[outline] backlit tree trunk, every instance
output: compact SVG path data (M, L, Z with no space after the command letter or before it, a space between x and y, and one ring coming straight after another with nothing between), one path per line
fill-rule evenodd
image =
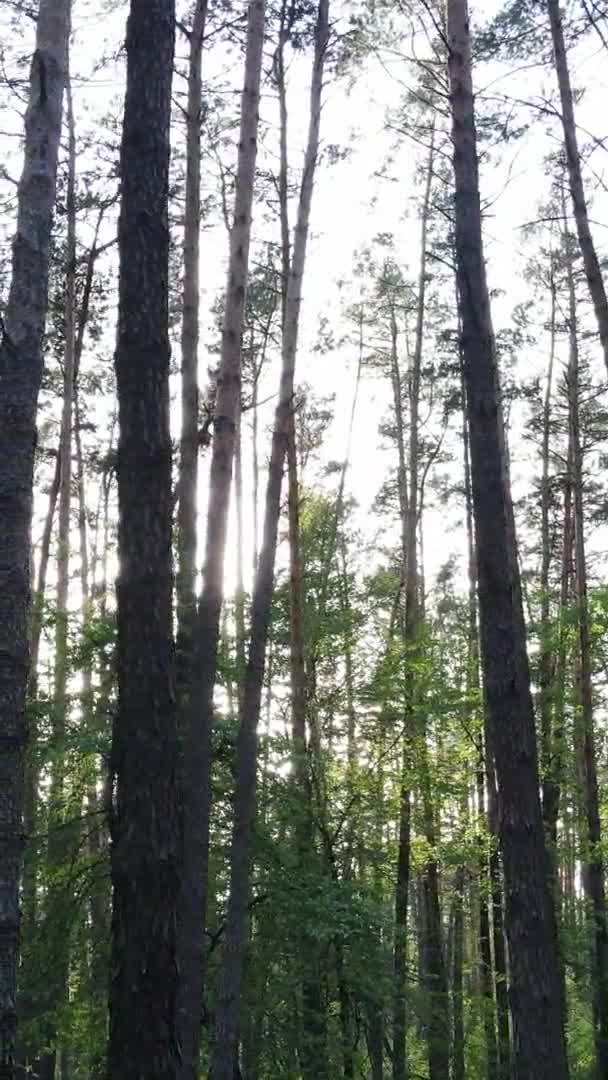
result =
M180 708L187 692L191 663L193 627L195 612L197 478L198 474L198 385L200 224L201 212L201 164L202 51L208 0L197 0L189 38L188 93L186 109L186 177L183 243L183 283L181 345L182 360L181 373L181 425L177 527L178 562L176 580L177 615L178 621L177 652L178 692Z
M19 882L23 844L22 831L24 756L26 738L25 705L29 657L31 517L37 403L42 373L42 344L47 306L50 243L55 194L70 18L70 0L41 0L38 15L35 50L31 66L28 105L25 120L24 166L18 189L17 228L13 244L11 285L4 314L0 347L0 602L0 779L3 795L0 816L0 851L3 869L0 891L0 907L3 913L3 931L0 941L0 1080L13 1080L16 1028L16 985L19 933Z
M216 1039L212 1058L213 1080L231 1080L232 1066L242 979L250 882L250 856L256 797L257 731L264 676L264 667L274 583L274 571L283 474L293 402L294 377L303 281L314 181L318 154L324 67L329 33L329 0L319 0L310 100L310 117L285 308L282 348L282 367L278 403L275 415L268 477L263 538L253 592L251 619L251 634L237 742L235 799L230 865L230 891L216 1017Z
M203 940L207 910L212 716L222 602L226 536L237 426L239 420L241 381L241 347L249 258L253 189L256 163L259 95L265 20L265 0L250 0L235 195L234 220L230 236L229 268L214 420L203 584L194 625L193 666L185 739L183 807L183 850L182 891L179 930L180 1012L182 1055L181 1080L196 1080L199 1063L203 978Z

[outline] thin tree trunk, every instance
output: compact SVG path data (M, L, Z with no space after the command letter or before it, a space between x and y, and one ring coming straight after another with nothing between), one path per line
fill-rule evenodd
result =
M119 410L118 486L119 514L118 643L118 704L112 735L111 778L114 794L111 810L111 867L113 896L107 1080L176 1079L178 1068L176 919L179 895L178 881L179 841L176 780L177 744L172 623L172 497L169 416L168 206L171 96L174 48L175 16L173 0L131 0L127 32L127 80L121 152L121 207L119 223L119 321L115 364Z
M465 1043L464 1020L464 994L463 977L464 955L464 870L461 866L457 872L454 883L454 909L452 995L453 1026L452 1061L451 1080L465 1080Z
M551 560L550 511L550 480L549 473L551 442L551 425L553 372L555 356L556 316L556 287L554 269L554 258L551 254L550 277L550 348L543 406L542 425L541 532L541 556L540 587L541 597L539 675L539 705L541 736L541 748L543 768L545 774L549 766L551 751L553 657L550 641L550 622L551 610L549 580Z
M300 497L294 407L289 415L287 451L289 542L290 654L293 770L297 797L295 835L296 857L300 875L304 881L315 867L313 804L310 764L306 733L307 711L307 678L305 660L304 621L300 532ZM323 1006L321 980L321 942L306 924L301 924L295 941L302 979L302 1042L299 1053L303 1080L322 1080L328 1076L326 1021ZM278 46L274 61L274 73L278 91L280 111L280 147L279 194L281 237L282 297L282 325L285 334L291 257L288 209L287 92L284 65L284 49L288 36L286 28L286 3L282 4Z
M556 740L555 735L561 741L563 737L563 724L553 722L561 713L560 702L555 700L556 658L551 643L551 618L550 573L552 548L550 530L550 477L552 398L556 335L556 300L555 257L550 253L550 348L542 417L541 538L541 560L540 583L541 599L540 630L539 682L540 745L544 779L542 808L549 862L550 876L549 883L557 913L560 905L557 866L557 822L563 753ZM567 1017L567 998L559 913L558 915L558 959L563 1016ZM548 804L544 803L548 793Z
M292 746L294 774L297 796L295 835L297 864L303 881L310 877L315 861L313 834L313 809L309 757L306 738L307 686L304 645L304 620L300 542L299 499L295 421L292 407L289 423L287 456L288 466L288 496L290 575L290 661L292 708ZM302 1043L300 1054L303 1080L321 1080L328 1077L327 1036L320 981L320 951L321 943L305 924L301 924L297 947L302 974Z
M579 670L577 711L581 737L584 814L587 834L583 883L592 916L593 943L592 952L592 978L595 1060L595 1076L600 1080L608 1075L608 931L596 756L591 661L591 646L588 609L583 490L583 459L580 432L579 397L579 360L576 298L571 252L567 259L567 270L569 297L569 339L568 394L574 514L575 577L577 606Z
M49 1037L51 1048L39 1061L38 1068L43 1076L54 1077L56 1066L56 1016L64 1005L67 996L68 966L68 941L60 912L64 904L64 886L59 877L74 843L73 830L65 827L66 808L65 743L68 714L67 682L68 676L68 604L72 491L72 439L75 357L76 303L76 147L72 96L68 60L65 92L68 134L68 172L66 197L67 225L65 269L64 353L63 358L63 399L59 455L60 473L58 516L56 611L55 620L54 694L52 714L52 735L54 751L50 782L47 860L50 881L46 902L46 935L52 944L52 961L44 990L52 1033Z
M426 975L430 1006L428 1036L429 1070L430 1080L449 1080L449 1045L445 1035L449 1028L449 1006L447 974L443 947L438 868L436 859L437 837L429 768L426 724L417 717L416 674L413 670L406 673L408 702L406 706L405 729L414 730L420 726L420 741L424 830L431 856L424 870L423 889L426 907L426 927L428 938L426 945L428 968ZM405 601L405 644L409 654L405 664L415 668L415 656L424 615L422 607L423 599L419 583L417 539L421 509L419 501L419 402L426 301L427 235L435 152L435 128L433 120L421 214L421 249L418 282L415 339L410 374L409 397L409 498L408 502Z
M107 857L107 836L103 826L103 801L98 794L99 772L97 767L87 779L86 798L88 815L87 828L87 847L92 866L92 876L88 901L90 920L90 991L96 1008L101 1016L107 999L108 981L106 946L109 929L109 906L110 896L103 865ZM91 583L94 578L94 563L89 554L85 467L80 430L80 402L76 383L74 393L75 438L77 465L78 516L81 592L81 620L85 631L93 612L91 593ZM94 712L93 672L91 663L87 661L82 674L82 701L83 725L85 732L94 738L97 733ZM93 1058L89 1080L103 1080L104 1056L98 1052Z
M572 90L568 65L559 0L546 0L561 104L561 117L568 174L574 216L587 284L594 309L605 363L608 370L608 301L601 270L590 228L579 153Z
M251 220L257 148L259 96L265 21L265 0L250 0L241 114L233 228L231 232L228 278L214 420L203 586L196 612L193 673L185 739L183 814L182 894L179 931L180 1015L182 1055L181 1080L196 1080L199 1064L203 978L203 936L207 916L212 722L223 586L226 535L241 387L241 344L248 273Z
M54 472L49 492L38 563L38 570L32 608L29 679L27 689L27 697L32 707L33 715L30 720L28 736L30 747L30 753L25 766L23 808L23 823L26 842L31 842L36 833L39 787L39 767L36 750L38 729L35 705L38 693L38 662L40 642L42 631L47 577L53 526L60 483L60 467L61 457L58 449L56 456ZM26 849L23 872L22 917L22 934L27 939L35 926L37 911L36 871L37 852L34 848Z
M285 309L282 349L282 366L279 397L275 418L269 467L263 542L253 592L250 644L237 743L236 786L230 864L230 889L222 967L216 1014L216 1039L212 1059L214 1080L229 1080L240 997L250 880L250 853L256 794L257 736L274 579L274 572L283 471L288 442L290 417L293 409L293 389L303 278L315 173L318 153L324 65L329 33L329 0L319 0L310 101L310 118Z
M548 884L548 870L539 793L539 773L513 515L504 444L502 415L489 296L484 265L467 5L465 0L448 0L449 69L454 147L456 255L471 453L473 499L476 530L482 657L490 739L488 748L495 763L498 782L499 827L506 886L506 928L508 933L515 1065L517 1080L565 1080L568 1074L556 947L557 929L553 899Z
M177 618L177 661L178 699L182 708L190 679L195 611L197 484L198 472L198 361L200 296L199 283L201 201L201 164L202 51L207 11L207 0L197 0L189 38L188 93L186 112L186 177L183 246L183 282L181 344L181 427L178 490L177 537L178 562L176 580Z
M18 189L17 225L12 254L12 274L0 345L0 519L3 523L0 538L0 734L0 767L3 795L0 817L0 848L4 854L0 901L3 914L3 931L0 944L0 1080L13 1079L16 1030L16 987L19 934L19 884L23 846L22 826L24 775L24 750L27 736L25 706L29 659L31 522L37 402L43 367L42 345L47 307L51 231L54 206L70 18L70 0L40 0L25 126L24 166Z
M399 819L397 869L395 892L395 933L393 951L393 990L392 1013L393 1042L392 1069L393 1080L406 1080L406 991L407 969L407 923L410 870L411 821L410 769L411 739L403 739L399 807ZM409 519L407 473L401 377L398 358L397 341L397 326L394 309L391 313L391 376L396 424L398 456L398 484L401 526L401 553L404 581L407 577L408 557L408 538L407 523Z

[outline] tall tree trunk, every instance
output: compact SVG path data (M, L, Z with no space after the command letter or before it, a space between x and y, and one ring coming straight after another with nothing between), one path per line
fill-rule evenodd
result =
M569 296L569 361L567 378L574 514L575 577L578 627L578 658L579 662L577 714L582 755L581 768L583 783L584 814L587 833L583 885L592 916L592 978L595 1060L595 1075L598 1080L608 1075L608 931L596 756L591 661L591 645L588 608L583 489L583 456L581 443L579 397L580 393L578 336L576 299L571 250L567 258L567 272Z
M300 541L299 490L297 470L297 454L294 416L292 407L289 422L287 457L288 465L288 497L290 576L290 660L292 711L292 746L294 777L297 796L295 835L297 867L302 880L310 879L316 862L313 833L314 824L310 767L306 736L307 682L305 663L304 619ZM327 1046L327 1034L322 1000L320 955L321 943L306 922L306 915L301 923L297 943L297 953L302 971L302 1045L300 1051L303 1080L323 1080L328 1077Z
M214 421L203 584L196 615L193 652L194 662L185 738L183 813L182 893L179 930L180 1020L182 1055L181 1080L195 1080L199 1066L203 977L203 946L207 912L212 721L222 600L226 535L237 425L239 420L241 376L241 347L249 258L252 207L257 149L259 96L265 21L265 0L250 0L235 195L234 220L230 236L229 268Z
M406 991L407 969L407 924L410 871L411 823L410 761L411 739L404 739L402 750L399 809L397 868L395 890L395 931L393 951L393 990L392 1013L393 1042L392 1069L393 1080L406 1080ZM396 316L391 310L391 376L396 425L398 456L398 484L401 525L401 548L402 572L405 582L408 563L408 490L401 376L398 357Z
M449 1045L445 1035L449 1028L449 1010L448 983L443 944L438 866L436 858L437 840L436 818L432 799L425 716L418 717L415 657L424 615L421 603L417 542L419 523L422 513L419 496L419 400L426 305L427 256L427 234L435 154L435 125L433 119L421 213L421 246L418 282L415 339L409 381L409 497L407 511L407 547L405 593L405 625L406 665L413 667L406 673L408 701L406 707L405 729L418 730L421 757L422 797L425 836L431 856L424 870L423 887L426 909L426 930L428 937L426 945L427 967L426 977L429 996L428 1051L430 1080L449 1080Z
M486 1068L487 1080L498 1080L498 1049L496 1033L496 1014L493 985L493 971L489 905L491 900L488 854L486 839L489 828L485 806L485 789L487 745L484 737L483 704L481 702L482 720L475 725L474 730L478 731L477 757L475 771L475 785L477 804L477 823L479 850L479 950L481 966L481 985L483 1000L483 1019L486 1048ZM477 611L477 584L469 441L469 436L466 413L466 388L464 378L464 367L461 362L462 416L462 425L468 580L468 638L466 688L468 701L475 694L481 698L479 659L479 637Z
M540 645L538 666L540 733L541 760L543 769L543 795L542 810L549 861L550 878L549 883L557 913L559 910L559 885L557 869L557 822L562 754L555 738L563 739L562 724L553 722L560 715L561 705L555 694L556 656L551 644L551 613L550 574L552 551L550 528L550 505L551 501L550 478L552 399L556 336L556 302L555 257L552 251L550 258L549 286L550 290L550 347L542 416L541 530L541 557L540 580L541 603L540 620ZM558 959L563 1017L567 1018L567 1000L560 920L558 915ZM549 802L545 804L545 793L549 793Z
M294 378L302 289L314 180L318 153L324 66L329 34L329 0L320 0L315 33L315 48L310 97L310 117L285 308L282 348L282 366L278 404L276 410L269 467L263 539L253 593L250 642L237 744L236 783L230 866L230 889L221 975L216 1014L216 1038L212 1060L214 1080L231 1080L232 1047L235 1039L241 987L250 879L250 853L256 794L257 734L274 579L274 572L283 471L288 442L290 417L292 413Z
M312 784L306 731L307 717L307 682L304 631L304 599L302 581L300 522L300 496L294 408L292 404L288 425L287 460L288 484L290 637L290 662L293 770L297 800L294 836L298 871L302 880L311 879L313 872L322 870L314 848L314 818ZM296 946L302 985L302 1041L299 1054L303 1080L322 1080L328 1076L327 1033L321 982L321 956L322 942L303 919L296 934ZM278 45L274 60L274 75L279 97L280 125L280 165L278 181L280 211L282 286L282 325L285 334L291 257L288 206L288 137L287 92L284 63L284 50L288 35L286 27L286 2L282 6Z
M561 106L561 115L569 183L578 238L587 284L595 312L605 363L608 370L608 301L601 270L590 228L579 153L573 100L559 0L547 0L547 6Z
M30 720L28 735L30 754L26 761L24 778L23 821L25 840L31 843L36 833L39 789L39 766L36 747L38 731L36 712L36 701L38 693L38 657L43 624L44 606L53 527L60 484L60 469L61 455L58 449L48 497L48 501L40 547L40 552L31 613L30 660L27 695L33 715ZM33 845L25 852L22 893L22 937L27 939L35 926L37 911L36 869L38 857L37 848Z
M202 51L207 11L207 0L197 0L189 38L188 93L186 112L186 177L183 243L183 282L181 344L181 427L178 490L177 537L178 561L176 581L177 617L177 676L178 700L181 707L189 684L192 653L195 606L197 487L198 467L198 384L200 224L201 216L201 164Z
M131 0L127 32L127 81L121 151L121 207L119 223L119 322L115 363L119 410L118 486L119 514L118 642L118 705L112 733L111 778L115 792L111 812L111 867L113 896L107 1080L135 1080L144 1076L175 1080L179 1059L176 1006L178 972L175 928L178 900L179 837L176 789L177 743L172 627L172 497L169 417L168 208L171 97L175 23L174 0Z
M454 920L453 943L452 992L453 1029L452 1052L452 1080L465 1080L465 1042L464 1019L464 993L463 978L464 956L464 895L465 873L463 868L459 867L455 877L454 886Z
M68 141L68 170L66 200L65 309L64 316L63 395L59 457L60 461L60 475L58 515L57 569L53 709L52 714L52 735L54 750L50 781L49 808L49 826L47 855L49 886L46 901L46 937L51 943L51 961L44 991L50 1021L49 1030L50 1049L37 1064L42 1076L54 1077L56 1065L57 1013L64 1005L67 994L68 968L68 939L64 927L65 888L61 875L74 842L73 830L66 827L66 764L65 743L68 714L67 684L68 680L68 604L72 491L73 400L74 396L76 308L76 149L73 106L68 60L66 86Z
M541 539L540 591L541 595L539 668L539 703L541 746L541 757L544 774L549 767L551 752L553 657L550 641L551 600L550 595L551 542L550 527L550 511L551 495L549 469L550 465L553 374L555 355L556 321L556 290L554 257L551 253L550 260L550 348L542 414Z
M105 871L105 864L108 853L107 837L103 817L103 799L99 796L100 772L97 763L87 777L86 795L88 818L86 843L92 867L88 904L90 923L90 993L98 1015L102 1015L105 1008L108 986L108 969L106 945L109 934L109 904L110 898ZM89 550L85 466L80 427L80 401L76 382L74 393L74 418L77 470L78 516L81 592L81 620L85 631L93 613L91 585L94 580L96 551L91 558ZM93 671L91 663L87 661L82 672L82 710L84 732L94 739L98 733L94 704ZM98 1052L93 1056L89 1080L102 1080L105 1062L103 1054ZM102 690L102 700L106 697Z
M465 0L448 0L449 70L454 151L456 256L471 453L473 499L476 531L482 660L490 739L488 749L495 763L498 782L499 827L506 886L506 923L511 971L511 1008L513 1021L515 1069L518 1080L565 1080L568 1074L556 947L557 929L553 899L550 889L539 794L539 773L512 504L505 455L503 424L490 304L484 264L467 4Z
M16 986L19 933L19 882L23 848L22 825L24 774L24 751L27 735L25 708L29 655L31 517L37 402L43 367L42 344L47 306L50 247L70 19L70 0L41 0L36 31L36 45L31 67L28 108L26 112L24 166L18 189L17 229L13 244L11 284L3 321L0 351L0 519L3 523L0 538L0 767L3 795L0 817L0 846L3 862L0 903L3 913L3 931L0 943L0 1080L13 1080L16 1030Z

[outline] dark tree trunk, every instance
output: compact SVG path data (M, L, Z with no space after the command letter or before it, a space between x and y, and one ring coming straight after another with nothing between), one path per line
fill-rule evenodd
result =
M172 504L169 411L168 263L169 251L168 204L171 96L174 44L174 5L171 0L132 0L127 29L127 81L121 154L120 258L118 336L115 362L119 409L118 487L119 513L118 645L118 705L112 735L111 776L115 791L111 815L111 868L113 889L111 977L109 995L110 1020L107 1080L176 1079L179 1059L176 1014L177 977L176 934L179 840L176 788L177 741L172 630Z
M488 749L495 763L498 783L499 830L506 884L506 923L511 973L511 1008L514 1031L514 1061L517 1080L565 1080L568 1074L556 947L557 927L549 880L539 793L539 773L513 515L504 444L503 422L489 296L484 265L467 4L465 0L448 0L449 69L454 147L456 256L471 455L473 500L476 531L482 660L490 739Z
M484 799L485 791L487 746L484 734L483 707L481 703L482 717L477 719L475 729L478 733L477 758L475 772L475 786L477 802L477 821L479 852L479 949L483 1003L483 1018L486 1047L486 1064L487 1080L498 1080L498 1049L496 1033L496 1011L494 997L493 971L489 905L491 899L488 852L486 838L489 825ZM468 647L466 685L469 700L474 693L480 696L479 641L477 606L477 581L468 426L466 414L466 390L463 366L461 370L462 404L463 413L462 424L466 528L467 534L468 580Z
M25 149L23 170L18 189L17 229L13 244L11 283L3 321L0 348L0 624L0 779L3 795L0 816L0 852L3 870L0 891L3 929L0 941L0 1079L13 1080L16 1035L16 988L19 936L19 883L23 845L24 748L27 736L25 706L29 662L31 529L34 453L36 441L36 411L43 366L42 343L46 318L51 230L55 199L58 149L60 140L70 18L70 0L41 0L30 77L29 100L25 120Z

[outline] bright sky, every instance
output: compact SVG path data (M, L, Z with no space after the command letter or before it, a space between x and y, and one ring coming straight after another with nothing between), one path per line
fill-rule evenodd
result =
M419 153L408 139L395 151L393 137L384 131L385 110L396 105L413 73L412 65L386 52L368 61L353 85L332 79L328 85L322 123L322 141L351 148L347 160L319 168L313 208L312 231L304 289L303 321L297 378L311 384L316 395L336 394L335 418L323 453L327 460L343 459L356 364L353 348L344 346L328 357L313 350L320 318L327 317L339 336L344 330L338 281L352 279L353 255L381 232L394 232L398 259L414 273L418 262L418 230L416 207L420 194L413 179ZM528 254L520 226L536 217L538 200L545 195L543 156L556 145L557 125L537 118L522 140L495 151L482 171L482 199L490 207L486 221L486 249L491 285L503 291L493 304L496 327L509 326L512 307L528 295L521 273ZM120 62L93 71L104 51L114 53L123 33L125 5L113 14L93 0L76 0L72 69L76 77L75 102L78 129L81 136L122 94ZM357 520L368 540L379 523L370 524L369 508L393 460L386 449L381 449L377 429L386 408L388 392L377 377L364 378L355 423L348 488L361 504ZM576 111L585 143L589 132L602 139L608 76L608 64L598 42L592 39L572 58L573 82L586 92ZM536 101L555 96L553 71L525 64L518 73L493 62L475 73L476 90L482 91L481 112L489 94ZM203 313L202 376L213 359L206 350L216 343L216 331L205 311L224 285L227 243L222 222L203 232L201 262ZM295 171L300 165L307 120L309 57L292 64L289 107L291 160ZM425 523L425 545L430 581L452 550L463 553L463 532L453 533L443 511L429 511ZM216 48L205 57L206 80L213 86L228 62L235 91L241 84L240 62ZM0 141L9 173L18 175L12 132L19 129L20 117L6 112ZM260 163L268 166L277 119L276 103L267 91L262 103L262 121L268 126ZM593 212L595 240L605 247L608 201L605 189L594 195ZM530 448L511 436L515 484L531 474ZM519 357L517 372L527 376L546 367L546 342ZM588 188L598 189L596 176L607 177L606 149L596 149L587 164ZM394 156L390 171L396 182L378 181L372 177L391 149ZM103 344L104 362L111 363L114 327L109 325ZM491 15L498 3L477 4L474 15L477 22ZM461 470L461 452L456 431L451 438L456 470ZM273 411L271 401L260 416L261 437ZM264 238L265 227L258 214L253 228L258 241ZM274 393L276 371L272 371L261 396ZM203 468L200 507L204 521L206 498ZM107 428L107 404L97 419ZM514 414L515 430L520 430L524 415ZM81 156L81 168L92 158L89 151ZM179 38L178 55L185 56L184 40ZM90 238L83 228L79 239L86 244ZM177 432L180 418L175 407L174 420ZM343 14L350 5L341 2L338 9ZM261 445L261 463L265 460L266 444ZM92 353L87 363L99 362ZM107 237L114 226L108 220ZM251 528L250 506L246 523ZM411 51L407 40L402 52ZM598 379L604 376L598 363Z

